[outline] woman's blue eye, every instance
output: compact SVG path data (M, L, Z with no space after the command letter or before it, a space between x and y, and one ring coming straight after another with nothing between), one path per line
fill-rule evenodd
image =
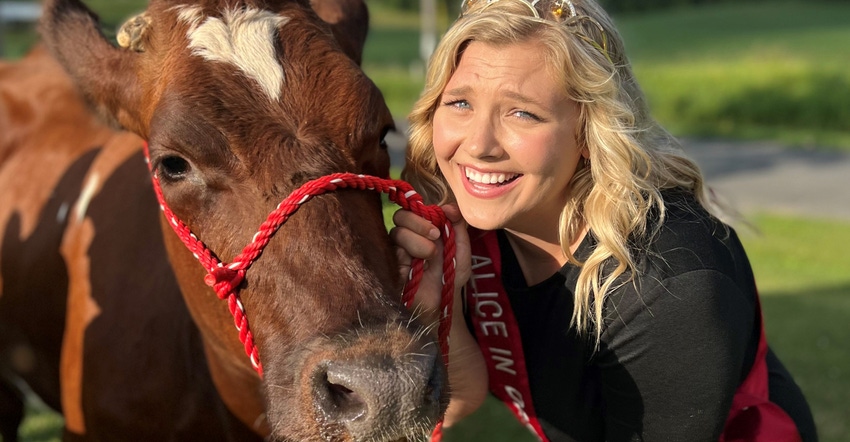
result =
M468 102L465 100L452 100L454 101L449 101L444 103L444 105L453 107L461 109L467 109L470 107Z
M519 111L515 111L515 116L516 115L521 118L526 119L530 119L536 121L542 121L541 118L534 114L526 111L518 110Z

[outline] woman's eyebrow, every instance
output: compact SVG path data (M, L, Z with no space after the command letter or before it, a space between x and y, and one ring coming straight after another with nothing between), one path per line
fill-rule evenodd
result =
M530 104L534 104L539 106L543 106L541 102L526 95L517 92L511 91L504 91L502 94L506 97L523 103Z
M446 95L456 96L467 95L473 90L470 86L461 86L456 88L444 90L443 94Z

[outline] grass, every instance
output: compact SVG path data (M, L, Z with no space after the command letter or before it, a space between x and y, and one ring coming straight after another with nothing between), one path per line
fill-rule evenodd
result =
M26 409L26 417L19 431L20 442L57 442L61 441L62 427L64 421L61 416L36 399L30 397Z
M847 319L850 315L850 265L846 247L850 242L850 224L834 221L814 220L766 215L760 215L752 218L760 233L742 232L742 240L747 248L761 292L766 331L771 345L792 373L809 400L822 441L850 441L850 375L850 344L847 340Z

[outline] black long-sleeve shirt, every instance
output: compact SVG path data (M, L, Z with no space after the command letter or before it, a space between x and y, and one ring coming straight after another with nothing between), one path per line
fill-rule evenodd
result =
M573 293L580 269L569 263L549 279L528 288L521 270L504 232L499 232L503 281L520 329L535 410L550 441L716 441L722 432L734 392L749 372L756 354L760 326L756 312L756 290L750 264L734 230L709 216L690 196L676 192L665 193L667 210L665 222L646 250L634 250L639 270L635 279L616 288L605 300L603 331L599 348L593 351L593 335L579 335L569 325L573 307ZM805 440L817 440L811 413L801 392L773 353L768 356L772 400L792 416ZM580 259L588 255L596 243L591 232L575 252Z

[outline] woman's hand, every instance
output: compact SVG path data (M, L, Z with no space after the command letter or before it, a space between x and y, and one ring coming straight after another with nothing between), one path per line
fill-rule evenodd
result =
M456 269L452 326L450 334L449 367L449 380L452 396L443 424L448 427L479 408L488 394L487 373L482 354L466 325L462 308L462 290L471 275L471 251L467 227L456 204L449 204L441 207L454 228L456 248ZM413 302L413 311L423 314L425 324L438 322L442 287L443 249L442 234L431 222L407 210L398 210L393 217L395 226L389 233L397 248L400 276L407 282L412 258L425 259L423 276Z
M396 251L399 262L399 271L403 281L407 281L409 274L411 263L414 258L424 260L424 274L414 303L429 311L438 311L440 302L440 292L442 288L443 251L442 232L428 220L408 210L398 210L393 217L395 227L390 231L390 235L396 246ZM469 240L466 222L462 219L458 207L452 203L441 207L454 228L456 249L455 290L465 286L471 274L471 264Z

